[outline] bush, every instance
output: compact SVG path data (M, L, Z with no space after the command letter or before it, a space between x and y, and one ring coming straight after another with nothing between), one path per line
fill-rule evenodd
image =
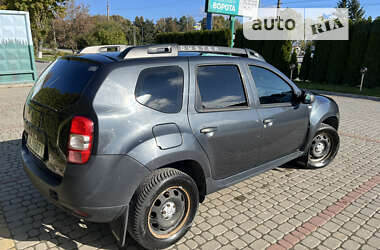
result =
M304 57L303 58L302 64L301 66L299 78L302 80L307 81L305 80L310 80L310 75L312 59L311 56L311 50L310 46L307 46Z

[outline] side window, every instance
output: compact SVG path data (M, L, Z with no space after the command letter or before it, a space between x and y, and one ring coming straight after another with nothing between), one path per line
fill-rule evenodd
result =
M166 113L176 113L180 111L182 107L184 78L184 74L181 68L177 66L165 66L163 67L157 67L144 69L139 75L136 86L135 93L136 100L141 104L155 110Z
M242 81L238 67L234 65L214 65L212 66L199 66L197 72L197 81L200 97L199 99L200 103L199 108L204 110L211 109L220 109L238 107L247 107L248 105Z
M291 103L293 98L293 91L291 87L281 78L272 72L266 69L259 67L254 66L250 66L250 70L254 80L258 94L259 98L261 104L270 104L287 103Z

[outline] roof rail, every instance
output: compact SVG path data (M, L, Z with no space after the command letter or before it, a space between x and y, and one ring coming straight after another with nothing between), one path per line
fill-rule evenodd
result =
M102 45L98 46L92 46L86 47L79 52L78 54L92 54L106 52L119 52L123 51L128 48L133 46L125 45Z
M223 54L227 55L240 56L257 59L265 61L261 55L255 51L250 49L234 48L217 46L199 45L188 45L166 44L158 44L156 45L149 45L133 47L128 48L121 53L120 57L124 59L140 58L153 57L159 57L178 56L178 52L197 52L202 53Z

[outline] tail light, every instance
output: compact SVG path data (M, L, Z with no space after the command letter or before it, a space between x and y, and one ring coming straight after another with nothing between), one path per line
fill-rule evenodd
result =
M93 141L93 134L94 128L93 121L85 117L80 116L76 116L71 120L71 125L68 144L68 162L79 164L83 164L87 162L90 158Z

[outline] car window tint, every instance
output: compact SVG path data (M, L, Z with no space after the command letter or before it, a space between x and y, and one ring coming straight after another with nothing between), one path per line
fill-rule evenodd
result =
M278 76L272 72L263 68L254 66L250 66L250 70L252 74L256 87L259 97L260 103L263 104L288 103L292 101L293 96L293 92L291 87L282 79Z
M248 106L244 90L242 81L238 67L233 65L215 65L211 66L202 66L198 67L197 76L197 81L200 94L201 103L202 109L219 109L235 107L241 107Z
M141 104L158 111L166 113L176 113L180 111L182 107L183 91L184 74L181 68L177 66L167 66L163 67L157 67L145 69L139 75L135 91L136 100Z
M78 100L81 93L90 79L101 65L99 63L79 57L61 57L49 66L39 78L36 85L33 89L32 100L50 107L60 109L68 106Z

